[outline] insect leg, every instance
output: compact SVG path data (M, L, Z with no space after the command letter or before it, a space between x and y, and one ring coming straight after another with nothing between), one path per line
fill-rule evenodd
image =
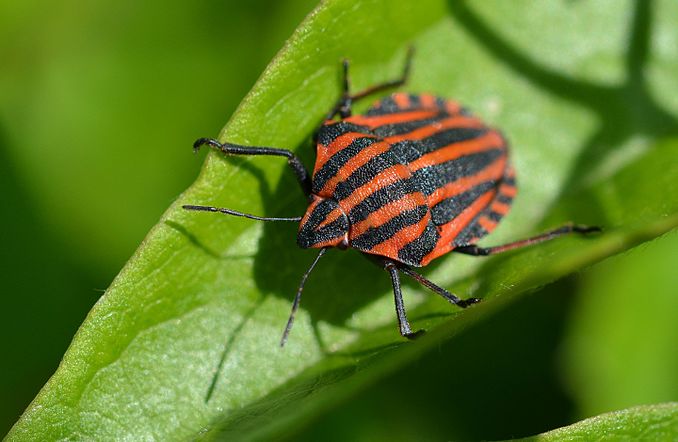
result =
M353 99L350 93L350 79L349 72L350 62L347 58L342 61L343 72L342 91L341 96L335 105L326 116L326 121L335 117L333 116L339 115L341 119L351 116L352 112L352 103Z
M400 280L397 265L389 261L384 261L384 268L390 273L392 281L395 303L395 307L399 325L400 335L409 339L414 339L423 333L423 329L413 333L407 318L403 301L402 296Z
M532 245L551 240L563 235L573 233L585 234L601 232L603 230L599 227L568 224L561 227L545 233L532 237L502 245L491 247L480 247L475 244L471 244L455 248L452 251L459 253L476 256L483 256L492 255Z
M398 267L402 272L411 277L428 289L440 295L451 303L463 308L465 308L474 303L480 302L480 299L476 298L461 299L448 291L432 282L410 268L406 266Z
M266 147L257 147L236 145L231 143L221 143L215 139L205 138L199 138L193 145L194 152L197 152L204 145L211 147L227 155L257 155L280 156L287 158L287 162L292 169L305 195L310 199L311 189L311 178L309 174L301 161L292 151L285 149Z
M381 83L374 85L354 94L350 94L350 80L349 71L350 63L348 59L343 59L343 87L342 94L337 103L328 114L326 119L331 119L338 114L342 119L351 116L352 112L352 105L354 101L361 99L374 93L380 92L384 90L404 85L407 81L409 77L411 65L411 61L414 53L414 48L409 46L405 63L401 76L397 79Z
M377 92L396 87L399 87L405 84L408 80L411 68L411 63L414 53L414 47L410 46L407 53L405 62L401 76L397 79L374 85L350 96L353 101L360 99Z

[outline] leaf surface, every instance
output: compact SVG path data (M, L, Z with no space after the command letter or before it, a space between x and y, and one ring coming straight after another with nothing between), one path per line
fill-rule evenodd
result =
M639 406L619 411L607 413L587 419L566 427L561 428L533 437L520 439L526 441L588 441L592 440L637 441L645 441L674 440L678 435L678 403L666 403L662 404Z

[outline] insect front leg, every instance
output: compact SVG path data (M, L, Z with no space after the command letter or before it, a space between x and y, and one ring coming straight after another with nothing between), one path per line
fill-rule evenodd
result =
M295 175L306 197L310 202L311 186L311 177L301 161L292 151L286 149L266 147L243 146L230 143L221 143L215 139L207 138L199 138L193 145L194 152L197 152L204 145L211 147L227 155L254 155L281 156L287 158L288 163Z
M284 149L265 147L260 147L242 146L229 143L221 143L215 139L205 138L200 138L194 143L193 148L196 153L204 145L211 147L227 155L257 155L280 156L287 158L287 162L292 169L304 193L309 201L311 201L311 178L299 158L291 151ZM213 212L242 217L262 221L292 221L297 222L301 220L301 217L263 217L245 213L229 209L210 206L194 205L183 205L182 207L186 210Z
M471 244L455 248L451 251L474 256L485 256L497 254L508 251L525 247L552 240L563 235L574 233L582 234L597 233L602 231L601 227L593 226L588 226L567 224L561 227L536 236L513 242L497 246L489 247L480 247L475 244Z

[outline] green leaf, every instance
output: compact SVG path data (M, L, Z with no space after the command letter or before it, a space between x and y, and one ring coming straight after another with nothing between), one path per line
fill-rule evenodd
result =
M612 441L668 441L678 439L678 402L662 404L639 406L619 411L607 413L587 419L572 425L554 430L537 436L521 439L525 441L589 441L593 440Z
M306 19L270 65L224 129L220 139L250 145L265 145L295 149L309 166L313 161L309 138L340 93L340 59L349 57L353 84L356 89L397 76L408 44L418 48L409 91L429 91L458 99L505 132L511 141L521 191L512 212L485 244L516 239L568 220L605 226L606 233L595 238L569 238L485 261L469 257L444 257L431 266L427 276L464 296L481 296L485 302L462 312L412 284L405 289L412 324L430 332L415 342L404 342L397 333L388 276L355 253L329 252L309 280L300 312L286 348L277 345L300 277L314 255L295 247L295 225L266 224L181 210L181 204L210 204L274 217L303 214L304 200L284 162L266 158L226 159L211 153L197 182L172 205L85 320L59 368L10 433L10 440L105 439L267 438L287 432L383 374L414 359L467 326L536 287L674 228L678 223L678 149L678 124L672 114L678 106L671 94L650 94L678 69L664 45L649 57L649 30L663 41L678 42L678 30L667 21L650 22L649 2L639 2L631 25L624 7L610 0L601 10L585 2L554 4L491 1L473 3L427 0L408 2L335 0L324 2ZM673 3L663 1L661 18L678 11ZM629 54L622 52L629 39Z

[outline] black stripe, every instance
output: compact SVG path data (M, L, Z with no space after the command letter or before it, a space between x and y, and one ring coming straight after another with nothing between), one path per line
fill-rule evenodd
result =
M408 99L409 97L410 105L407 107L410 109L416 109L421 107L421 103L420 96L415 94L408 94Z
M348 225L345 218L342 216L323 227L317 231L322 240L318 242L324 242L331 239L344 236L348 231Z
M302 228L305 226L309 226L309 228L315 229L322 221L326 219L329 214L337 207L336 203L332 205L331 200L325 199L315 206L309 217L307 218L306 223L303 224Z
M470 206L475 200L488 191L496 187L497 183L493 181L486 181L472 188L465 192L443 200L434 206L431 210L432 221L435 225L439 226L447 223L461 214L463 210Z
M304 224L301 225L297 240L298 244L304 248L309 248L316 244L323 243L335 238L342 237L348 230L349 226L346 217L342 216L320 229L318 227L338 205L336 201L328 200L322 200L314 209Z
M407 94L410 102L408 106L401 108L397 105L392 95L380 100L367 110L365 114L367 116L379 116L409 112L420 109L424 110L421 106L421 100L419 95L411 94Z
M409 97L411 104L406 108L399 108L391 96L384 98L368 109L365 115L372 116L395 114L403 112L408 112L414 109L421 108L421 96L410 93ZM446 106L449 101L441 97L434 97L435 106L445 115L471 115L471 112L467 109L460 106L460 111L457 113L449 113Z
M483 135L487 129L455 128L439 132L421 140L405 140L398 142L392 144L390 149L402 164L408 164L413 162L425 154L429 153L443 146L457 142L471 140Z
M513 200L513 197L511 197L502 193L501 193L496 197L497 201L506 204L511 204Z
M422 220L428 212L428 208L425 204L412 209L402 212L393 218L377 227L371 227L362 234L351 241L351 245L356 248L362 250L370 250L375 246L388 240L394 236L399 231L408 226L414 225Z
M474 218L453 240L453 246L456 247L467 245L474 241L476 241L489 233L486 229L481 226L479 219L484 216L498 223L503 217L503 215L493 211L489 208L494 201L500 199L501 194L494 199L477 215Z
M515 178L513 177L504 176L502 183L511 186L515 186L516 182L515 183Z
M504 154L503 149L493 149L464 156L456 159L431 166L425 167L414 172L413 176L415 180L419 181L426 195L429 195L439 188L460 178L473 175L483 170L494 162Z
M440 238L438 231L432 223L428 223L423 233L399 250L398 259L405 264L416 266L421 266L421 260L433 250L434 250Z
M366 111L365 115L370 116L386 115L394 113L401 112L401 110L397 105L394 100L392 95L381 100Z
M403 164L409 164L422 156L425 152L425 148L419 141L413 140L404 140L399 142L391 144L390 151L399 162Z
M458 128L452 128L440 131L420 141L426 150L426 152L431 152L452 144L475 139L480 137L488 133L488 128L474 128L460 127Z
M477 215L474 218L453 240L453 246L456 247L468 245L472 242L476 241L489 233L486 229L481 226L479 219L484 216L498 223L504 216L489 209L490 206L494 200L493 200Z
M435 103L438 108L442 111L447 112L446 106L447 102L447 100L441 97L435 97Z
M371 213L377 210L381 207L394 201L401 199L406 195L421 190L416 187L416 182L412 177L405 180L399 180L374 192L367 197L350 210L348 214L349 221L354 224L365 219Z
M374 179L374 177L383 171L399 163L395 159L390 151L388 150L380 154L372 157L368 162L361 166L337 185L333 196L338 200L342 200L348 197L358 188Z
M482 170L503 154L502 150L491 150L480 153L470 155L437 165L423 168L415 172L412 177L405 180L399 180L374 192L358 204L349 212L348 216L351 223L356 223L364 219L372 212L389 203L400 199L409 193L420 192L429 195L439 188L462 177L472 175Z
M352 132L363 133L361 134L370 135L370 130L367 126L362 126L343 121L329 124L324 124L318 129L317 142L326 146L329 146L335 139L341 135Z
M458 247L471 244L474 241L488 234L488 232L482 227L478 221L481 215L477 215L452 241L453 247Z
M492 211L487 211L485 214L486 217L493 221L498 222L503 218L503 215L499 213Z
M406 134L439 121L447 117L443 115L438 115L434 117L397 123L382 125L372 129L374 134L380 137L386 137Z
M322 167L314 173L312 190L316 193L320 192L327 182L334 177L342 166L343 166L352 158L365 148L378 141L376 138L362 137L356 139L348 146L332 155Z
M439 109L445 112L447 112L447 100L441 97L436 97L436 105L438 108Z
M300 231L297 237L297 244L303 248L310 248L317 244L322 244L334 239L343 237L348 231L348 225L346 222L345 218L341 217L319 230L307 230L305 229Z

